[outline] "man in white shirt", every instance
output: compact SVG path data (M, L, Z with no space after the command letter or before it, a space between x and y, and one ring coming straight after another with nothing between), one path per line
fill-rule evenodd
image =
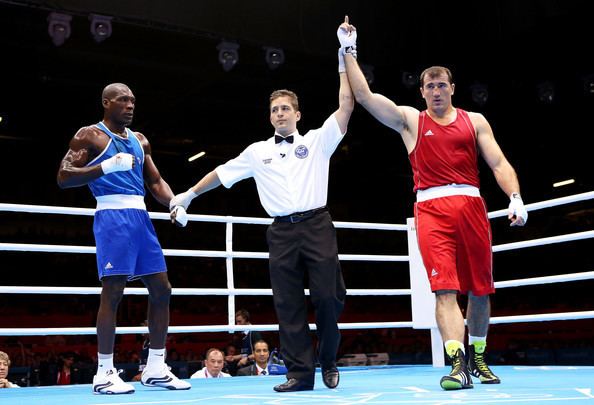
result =
M215 348L212 348L207 351L206 358L206 366L194 373L190 378L216 378L231 377L230 374L221 371L224 365L224 358L223 354L220 350Z
M304 275L308 275L311 300L315 309L319 348L318 359L322 368L323 382L331 389L339 384L339 375L336 365L336 355L340 341L337 320L343 308L346 291L339 263L335 229L326 207L330 158L345 134L355 104L344 66L344 52L339 51L339 69L340 85L337 110L325 121L321 128L309 131L305 136L298 132L297 123L301 118L297 95L290 90L277 90L271 94L269 107L271 123L275 130L274 136L248 146L239 156L216 168L187 191L174 197L170 205L174 222L177 205L187 209L192 199L222 184L227 188L239 181L251 177L255 179L261 205L274 220L267 231L270 275L275 308L278 320L282 356L288 370L286 382L273 388L279 392L314 390L315 357L310 334L304 290Z

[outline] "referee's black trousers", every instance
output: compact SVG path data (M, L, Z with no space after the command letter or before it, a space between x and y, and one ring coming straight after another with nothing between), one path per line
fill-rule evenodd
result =
M304 278L307 271L311 300L315 309L317 332L319 344L318 351L318 359L322 367L334 367L340 340L340 333L337 326L338 318L344 306L346 291L338 257L336 234L330 215L326 210L298 223L275 222L268 227L267 235L270 257L269 264L274 303L279 325L281 352L288 370L287 378L294 378L313 385L315 372L315 357L308 323L307 304L304 292Z

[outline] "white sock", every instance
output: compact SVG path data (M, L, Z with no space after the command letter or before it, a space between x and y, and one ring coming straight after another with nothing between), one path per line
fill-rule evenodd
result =
M147 360L146 368L152 368L157 369L161 367L165 364L165 359L166 349L153 349L149 348L149 352Z
M469 344L473 344L478 341L479 342L486 342L487 338L486 336L482 337L475 336L469 335L468 336L469 340Z
M113 353L109 354L106 354L98 353L98 367L97 374L104 374L108 372L110 370L114 369L113 358Z
M473 336L469 335L469 345L470 345L474 346L476 354L477 353L484 353L486 346L486 341L487 337L486 336L482 337Z

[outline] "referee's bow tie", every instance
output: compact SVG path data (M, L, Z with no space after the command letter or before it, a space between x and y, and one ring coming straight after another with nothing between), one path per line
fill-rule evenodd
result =
M292 144L294 140L294 136L292 135L286 136L288 137L283 137L279 135L275 135L275 143L277 144L283 142L281 141L285 141Z

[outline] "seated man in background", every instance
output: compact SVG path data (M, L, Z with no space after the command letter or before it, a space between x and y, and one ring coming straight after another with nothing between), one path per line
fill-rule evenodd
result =
M263 339L259 331L253 331L247 330L242 332L241 341L241 349L240 354L235 355L231 360L235 362L238 369L247 365L254 360L253 349L255 342ZM241 309L236 312L235 317L236 325L251 325L250 315L248 311L244 309ZM228 363L229 359L227 359Z
M237 355L238 355L237 351L237 347L232 343L226 346L225 353L225 363L224 370L228 372L230 375L235 376L237 373L238 368L237 363L239 362L235 360Z
M214 378L231 377L230 374L221 371L224 365L224 358L223 354L221 350L214 348L210 348L206 354L205 367L204 367L193 374L190 378Z
M254 363L248 366L239 369L236 376L268 375L271 373L268 368L270 355L269 348L268 344L263 340L258 340L254 345L253 349Z
M7 353L0 351L0 388L19 388L18 384L11 383L7 378L9 370L11 364L10 359Z

